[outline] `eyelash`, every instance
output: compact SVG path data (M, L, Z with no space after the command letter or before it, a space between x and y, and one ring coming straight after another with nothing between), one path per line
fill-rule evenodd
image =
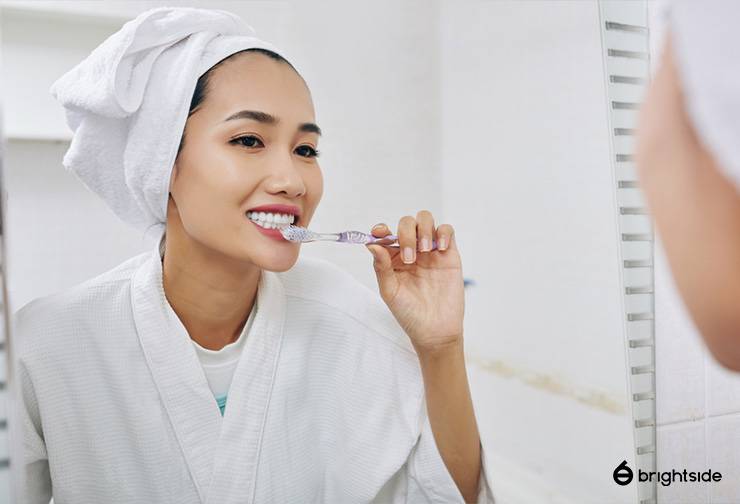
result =
M241 141L247 138L253 138L262 142L259 138L253 135L243 135L245 136L238 137L232 140L231 143L243 145L244 147L253 147L244 145ZM311 147L307 145L306 144L298 147L305 147L311 150L311 155L305 156L300 156L307 158L314 158L320 156L320 151Z

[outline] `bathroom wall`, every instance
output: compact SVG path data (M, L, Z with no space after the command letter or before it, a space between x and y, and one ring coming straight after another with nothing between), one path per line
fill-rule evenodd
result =
M708 351L681 299L668 266L664 250L658 236L655 257L655 299L657 418L657 458L658 470L720 471L723 476L721 482L703 483L675 483L669 486L658 485L658 498L660 503L720 504L738 502L740 498L740 409L740 373L730 371L721 366ZM652 71L657 70L667 28L665 14L668 3L650 1Z

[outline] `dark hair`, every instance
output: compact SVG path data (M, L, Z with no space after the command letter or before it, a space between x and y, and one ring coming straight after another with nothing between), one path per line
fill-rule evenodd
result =
M239 51L221 60L204 73L198 80L191 100L188 116L192 115L205 99L209 89L209 84L210 76L213 70L223 63L239 54L247 52L257 52L265 55L276 61L286 63L298 73L291 63L279 54L267 49L259 48L251 48ZM177 153L178 156L184 145L185 137L185 132L183 128L183 131Z

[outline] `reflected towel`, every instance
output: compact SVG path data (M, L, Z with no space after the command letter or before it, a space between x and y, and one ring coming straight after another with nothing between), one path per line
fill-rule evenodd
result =
M165 227L170 176L186 121L193 92L199 77L219 61L242 49L263 48L277 52L294 64L285 52L256 37L254 29L237 16L227 11L184 7L158 7L142 13L104 41L84 60L57 80L49 91L65 108L67 123L74 133L70 146L63 159L64 168L74 173L90 190L99 195L119 218L155 238L160 238Z

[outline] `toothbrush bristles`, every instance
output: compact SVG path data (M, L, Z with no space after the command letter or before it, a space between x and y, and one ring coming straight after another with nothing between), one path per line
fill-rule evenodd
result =
M307 241L306 238L308 238L308 231L304 228L292 225L289 225L284 228L280 229L281 234L286 240L294 242L302 242Z

